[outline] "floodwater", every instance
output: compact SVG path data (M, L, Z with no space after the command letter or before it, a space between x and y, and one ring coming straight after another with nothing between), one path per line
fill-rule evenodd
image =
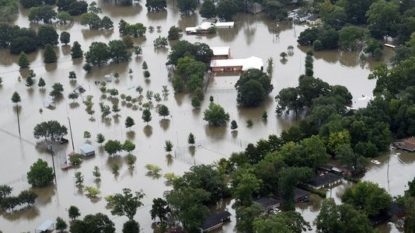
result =
M243 150L248 142L254 142L271 134L278 134L295 123L290 115L279 117L274 115L275 106L274 97L283 88L297 85L299 75L303 73L306 48L296 46L296 38L305 26L282 23L276 28L275 23L258 16L237 15L234 29L219 29L217 35L199 36L183 35L183 39L193 42L204 42L211 46L230 46L233 58L257 56L266 61L270 56L274 59L273 91L261 107L251 109L237 108L234 85L238 77L218 75L210 81L201 110L193 110L189 95L174 95L165 65L169 49L154 50L152 41L159 36L166 36L170 26L177 25L182 28L198 25L201 21L200 15L180 16L176 1L168 1L168 11L148 14L143 2L135 7L118 7L109 2L99 1L98 5L113 21L116 26L121 18L131 23L139 22L155 28L154 33L147 32L146 38L137 38L134 43L143 47L143 56L133 57L129 62L97 68L87 75L82 69L83 61L70 59L70 46L59 46L55 49L58 55L58 63L44 66L43 61L43 50L30 54L31 67L37 75L36 80L43 76L46 82L46 90L41 90L35 85L31 88L26 88L24 79L18 82L18 76L25 77L26 73L20 73L16 56L10 56L6 50L0 50L0 75L4 81L0 89L1 100L0 137L1 158L4 162L0 163L0 184L7 184L13 187L13 195L29 187L25 176L32 163L40 157L52 165L52 158L41 143L33 137L33 127L42 121L57 120L69 128L69 118L71 122L75 150L84 143L83 131L90 131L92 135L90 142L98 147L96 156L84 161L79 169L84 175L84 186L99 187L102 198L92 200L75 187L74 174L76 170L63 171L59 168L64 164L65 156L72 151L72 145L54 146L57 186L34 190L40 195L34 208L24 209L10 213L0 213L0 230L6 233L19 231L33 231L42 221L60 216L67 220L67 208L72 205L79 206L82 216L99 212L110 215L119 232L127 218L112 216L106 206L105 196L121 192L123 188L128 187L136 191L141 190L147 195L143 200L144 206L137 211L136 220L140 223L143 233L151 232L151 220L149 214L152 199L161 196L168 188L163 177L156 179L146 176L145 164L160 165L163 174L167 172L182 174L195 164L210 163L230 156L231 152ZM364 97L370 96L376 82L367 79L368 74L378 63L371 61L360 62L358 53L316 52L314 67L315 76L331 84L345 85L354 96L355 106L365 106ZM152 121L147 125L141 121L141 112L126 105L121 105L120 117L113 117L108 121L100 121L99 101L110 105L110 100L101 97L100 89L93 81L102 80L104 76L116 72L120 74L119 82L108 83L106 87L118 89L119 93L137 97L134 87L143 86L144 93L148 90L161 94L163 84L167 85L170 91L169 99L161 101L171 110L171 116L164 120L152 109ZM413 165L414 157L403 152L401 156L381 157L382 164L373 167L363 179L378 182L394 195L402 193L405 185L415 174L415 170L408 169ZM136 167L131 171L124 160L125 154L111 159L95 141L97 133L103 133L107 139L132 139L137 146L133 153L137 158ZM110 31L92 31L76 22L67 26L56 25L58 32L67 31L71 33L71 43L76 40L80 42L85 52L93 41L107 42L119 38L118 29ZM214 97L214 101L222 105L239 126L237 133L232 134L229 127L211 128L203 120L203 110L208 106L210 94ZM65 89L64 98L57 100L55 109L43 108L43 99L48 96L51 85L56 82L63 84ZM310 222L316 216L321 199L313 198L309 204L297 207ZM10 99L14 91L18 91L22 99L20 112L21 140L18 135L16 111ZM81 99L88 95L94 96L94 120L90 120ZM87 90L74 104L65 96L79 84ZM20 26L31 26L27 18L28 10L23 10L14 23ZM294 53L283 63L278 55L290 45L295 46ZM151 75L150 82L145 82L142 74L141 63L147 61ZM197 145L194 151L187 147L187 137L191 131L195 136ZM164 140L171 140L174 145L174 151L170 157L164 150ZM130 131L123 126L126 116L134 117L136 124ZM92 175L94 165L101 169L102 181L97 183ZM111 166L115 162L122 165L118 176L112 175ZM68 77L69 71L75 71L78 77L76 84L70 84ZM236 232L233 222L218 232ZM331 191L337 197L345 187L341 186ZM246 119L253 119L254 125L250 128L246 127ZM263 111L268 111L268 120L264 122L261 117ZM389 178L385 180L387 163L389 167ZM392 226L383 232L397 232ZM229 209L232 202L223 202ZM391 51L385 51L387 58ZM128 74L130 68L134 73Z

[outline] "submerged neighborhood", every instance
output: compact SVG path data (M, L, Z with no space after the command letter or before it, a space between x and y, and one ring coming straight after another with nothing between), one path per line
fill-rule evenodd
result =
M51 232L196 233L203 232L222 233L316 232L375 233L415 232L415 134L414 113L415 15L415 2L408 0L397 1L375 0L356 1L294 0L241 1L237 0L202 1L190 0L98 0L3 0L0 4L0 89L2 112L0 119L1 178L0 183L0 232Z

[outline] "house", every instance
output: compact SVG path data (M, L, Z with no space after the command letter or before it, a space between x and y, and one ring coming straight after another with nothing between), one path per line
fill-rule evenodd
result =
M295 202L308 202L309 198L309 194L311 194L307 191L302 189L296 188L295 187L294 194L294 198Z
M262 12L264 9L262 5L256 2L252 2L254 3L249 4L247 10L249 13L256 14Z
M396 142L395 141L394 146L400 149L405 150L410 152L414 152L415 150L415 137L410 137L400 142Z
M35 233L41 233L50 232L54 230L55 226L54 222L51 220L45 220L45 221L40 224L42 225L40 225L36 228Z
M209 47L211 48L213 52L213 57L211 58L217 60L220 59L229 59L230 57L230 47Z
M214 26L219 29L233 28L234 26L234 22L216 22Z
M213 72L234 72L245 71L249 69L256 69L263 70L263 68L264 64L262 59L257 57L253 56L245 59L238 59L216 60L212 60L210 66Z
M280 207L281 203L281 200L273 198L268 198L262 197L264 198L259 198L253 201L263 207L264 211L268 213L269 211L277 208Z
M319 189L332 186L336 184L341 183L342 177L338 175L331 173L323 173L310 181L306 184L313 188L318 189Z
M80 151L80 155L81 154L85 156L91 156L95 155L95 150L97 149L93 146L89 144L83 144L83 145L79 147Z
M206 218L201 228L201 232L203 233L212 231L221 227L222 227L223 223L231 220L230 219L231 214L227 211L222 211L224 212L217 213L213 213Z

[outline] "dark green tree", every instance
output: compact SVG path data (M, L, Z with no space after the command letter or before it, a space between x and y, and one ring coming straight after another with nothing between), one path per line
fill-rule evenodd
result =
M182 31L179 27L173 26L171 26L168 32L168 40L178 40L180 37L180 32Z
M30 62L28 58L27 57L26 53L25 53L22 51L19 56L18 65L19 63L20 69L22 69L29 68Z
M122 233L140 233L140 226L138 222L134 220L129 220L123 224L123 226Z
M30 168L29 172L27 174L28 183L34 187L45 187L50 185L53 183L54 175L53 170L52 168L48 166L47 162L41 159L38 159Z
M245 106L256 106L262 103L262 102L266 97L273 89L273 86L270 79L267 74L257 69L250 69L247 71L242 73L241 77L240 77L235 85L235 87L238 93L237 96L237 100L238 104Z
M52 120L51 121L43 122L39 124L36 125L33 132L36 139L43 137L45 140L56 141L60 140L64 135L67 135L67 129L63 124L62 126L59 122Z
M123 148L121 142L117 140L109 140L105 143L104 148L104 150L111 156L121 151L122 151Z
M253 232L260 233L274 232L276 228L278 232L295 233L299 233L306 232L312 230L309 223L306 221L304 219L300 213L293 211L288 211L290 212L285 212L277 214L278 215L273 215L269 218L256 218L253 223Z
M66 45L70 42L70 33L66 32L61 32L60 37L60 42Z
M72 59L80 58L83 57L83 52L81 48L81 44L80 46L79 42L75 41L73 44L72 48L71 49L71 55Z
M55 229L61 232L62 232L68 228L66 227L68 227L66 222L60 217L57 217L55 225Z
M210 0L206 0L208 1L203 1L203 2L199 11L200 15L204 18L214 18L216 15L216 9L215 4Z
M38 85L38 87L43 89L44 88L46 84L43 78L41 78L43 77L39 78Z
M118 63L130 60L131 54L129 51L125 43L121 40L113 40L109 42L108 47L109 55L113 63Z
M54 85L53 83L52 90L49 94L50 96L55 97L61 96L63 91L64 91L62 84L58 83L55 83Z
M148 124L148 122L152 121L150 120L152 119L150 110L146 109L144 109L142 114L142 118L144 122Z
M58 43L59 36L55 29L50 25L42 25L39 27L38 34L38 38L39 44L43 47L49 44L53 46L54 46L58 45L59 41Z
M188 137L188 142L190 145L194 145L195 143L195 137L191 132Z
M164 118L165 118L165 117L170 115L170 112L167 106L163 105L161 105L157 108L159 109L157 110L159 115Z
M197 1L195 0L178 0L178 5L180 12L184 14L188 14L193 13L196 9L197 5Z
M48 44L45 46L44 55L44 63L48 64L49 63L55 63L57 60L57 56L52 46L53 45Z
M232 120L231 123L231 130L236 130L238 127L237 122L234 120Z
M161 11L166 9L167 5L166 0L148 0L145 5L148 11L151 12L156 12Z
M216 9L216 13L218 17L222 20L227 21L232 21L233 16L238 12L238 7L234 1L230 0L223 0L219 2Z
M98 133L97 136L97 141L96 139L97 143L101 144L105 141L105 137L102 133Z
M133 151L136 147L136 145L132 142L129 140L125 140L124 144L123 145L123 150L127 151L129 155L130 153L131 155L131 151Z
M69 217L72 221L76 219L81 215L79 209L75 206L70 206L68 210L68 215Z
M131 127L135 125L134 119L128 116L127 117L125 121L125 125L127 129L128 127L131 131Z
M154 220L157 218L158 218L162 223L167 221L168 219L168 215L170 211L169 209L168 202L165 200L161 198L154 198L153 201L152 208L150 211L151 219Z
M85 53L85 58L87 63L92 65L95 66L100 66L106 64L111 57L110 53L109 48L105 43L101 42L92 42L92 43L89 48L89 51Z
M28 17L30 22L35 23L40 22L38 21L43 21L43 23L49 23L51 20L56 18L57 14L52 7L53 6L45 5L41 5L43 6L34 7L30 8L29 14Z
M30 88L32 87L35 82L33 78L30 76L29 75L26 79L26 84L25 85Z

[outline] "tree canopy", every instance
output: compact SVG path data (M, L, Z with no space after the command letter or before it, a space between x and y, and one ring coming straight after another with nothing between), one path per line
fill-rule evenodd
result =
M273 89L273 85L271 84L271 80L265 72L264 74L261 70L255 69L249 69L241 74L240 78L238 80L235 85L237 92L237 101L239 105L246 106L250 106L248 107L260 105L266 97Z

